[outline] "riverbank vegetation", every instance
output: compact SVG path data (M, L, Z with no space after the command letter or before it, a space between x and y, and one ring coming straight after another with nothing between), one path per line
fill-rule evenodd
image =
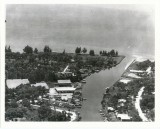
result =
M154 114L155 102L154 98L155 98L154 94L155 84L154 75L155 77L155 70L154 72L155 66L155 62L152 62L148 60L145 61L141 62L136 62L132 63L124 73L121 79L120 80L124 78L124 74L125 74L125 80L126 78L127 76L128 78L130 81L126 83L118 81L112 86L106 90L106 92L103 97L101 104L102 104L102 109L106 112L106 117L107 117L109 121L115 121L115 120L115 119L112 120L109 116L110 112L107 107L111 107L115 110L110 111L118 114L127 114L130 118L131 121L142 121L137 110L135 108L135 104L136 98L140 89L143 87L144 87L144 91L142 95L142 99L140 103L140 106L143 112L148 119L148 121L154 121ZM142 73L141 71L141 74L137 73L134 73L140 76L140 78L128 77L127 75L126 77L126 72L129 73L132 71L129 71L134 69L139 70L146 70ZM150 67L150 72L146 71ZM118 119L117 117L116 121L118 121Z
M55 82L59 79L63 78L63 76L59 76L57 72L62 72L69 63L70 67L70 72L74 73L75 76L71 76L67 77L69 78L74 82L78 81L82 78L80 75L80 69L87 69L88 72L93 72L96 70L104 69L108 68L109 69L113 67L121 61L124 57L125 56L118 56L114 57L110 56L103 56L96 55L92 56L88 54L81 54L67 53L63 51L62 53L51 52L51 48L49 46L45 46L44 48L44 52L38 52L38 51L37 47L33 52L33 48L27 45L24 49L23 48L24 53L15 52L11 52L11 48L10 47L6 47L6 51L5 58L6 58L5 63L6 61L5 67L6 79L21 79L28 78L31 82L35 82L46 81ZM83 51L87 51L85 47ZM77 52L77 47L76 50Z

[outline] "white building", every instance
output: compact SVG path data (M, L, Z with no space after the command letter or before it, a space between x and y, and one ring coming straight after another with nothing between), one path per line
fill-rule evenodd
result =
M61 98L65 98L63 97L70 99L68 98L72 98L73 94L76 89L77 88L69 87L55 87L56 90L59 96L60 94Z
M145 71L139 70L130 70L130 72L137 73L145 73Z
M71 81L69 80L58 80L58 85L61 87L71 87Z
M138 79L140 78L142 78L133 73L129 73L127 76L129 77Z
M149 74L153 71L151 71L151 67L149 66L146 71L148 75Z
M117 118L118 118L122 121L131 121L131 117L129 116L127 115L129 114L117 114Z
M49 89L49 85L48 87L47 83L43 82L39 82L41 83L31 84L31 86L39 87L37 86L46 87L44 88Z
M125 103L126 101L126 99L118 99L118 102L122 102Z
M121 82L125 84L129 83L131 80L132 79L123 78L118 81Z
M27 79L8 79L7 78L6 83L8 87L8 88L12 89L17 87L22 84L29 84L29 80Z
M55 98L56 96L60 96L59 95L55 88L50 88L49 90L49 94L50 98Z

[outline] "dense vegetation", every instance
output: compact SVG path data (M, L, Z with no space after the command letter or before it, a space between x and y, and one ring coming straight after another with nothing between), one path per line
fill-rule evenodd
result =
M100 51L100 55L103 56L118 56L118 51L116 51L112 49L113 50L106 52L108 51L102 50L104 51Z
M74 78L73 76L68 77L73 81L78 81L81 77L80 73L79 75L79 70L83 68L91 69L89 70L92 71L96 69L109 68L114 67L117 63L117 61L112 56L106 57L102 57L94 54L94 50L90 50L90 55L86 54L82 54L66 53L65 50L61 53L53 53L50 47L49 46L45 46L44 48L44 52L38 52L38 50L36 47L33 52L33 48L27 45L23 50L25 52L23 53L16 52L18 53L11 52L10 47L6 50L6 63L5 67L6 73L6 79L21 79L28 78L32 84L33 83L43 81L48 81L53 82L58 80L56 79L61 79L61 77L57 75L58 72L62 72L67 65L68 63L70 66L70 72L74 73L75 74ZM87 49L83 48L83 53L87 53ZM80 50L82 49L77 47L75 51L82 51Z
M102 104L102 108L104 109L107 107L112 107L120 113L126 113L130 116L131 116L133 121L142 121L136 109L135 108L135 104L134 106L136 96L138 95L139 90L143 87L144 87L144 91L142 97L141 103L140 104L142 111L146 114L147 118L152 120L153 122L154 120L154 116L155 98L154 93L155 87L155 83L154 76L149 76L151 75L147 74L143 76L139 79L133 79L128 83L126 84L118 81L111 87L109 89L103 97L103 99L101 103ZM154 75L155 63L148 60L147 61L136 63L133 65L132 66L136 65L136 69L137 68L140 70L145 70L150 66L153 73L151 74ZM122 106L119 105L121 104L117 101L120 99L125 99L126 101L124 105Z
M47 96L48 90L43 87L40 86L36 87L32 87L28 84L29 85L21 85L17 87L14 89L8 89L6 85L5 108L5 112L6 110L5 116L6 120L13 120L13 118L26 118L26 121L65 121L69 121L70 119L70 114L67 114L64 110L61 114L61 112L56 112L55 110L51 110L49 101L46 101L42 99L44 98L49 99L49 98L48 94ZM35 108L31 105L36 105L34 104L39 105L39 108L37 109L33 109Z

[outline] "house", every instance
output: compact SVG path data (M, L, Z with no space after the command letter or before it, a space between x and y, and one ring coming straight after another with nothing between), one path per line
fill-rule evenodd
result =
M84 74L88 72L88 69L81 69L78 71L82 74Z
M59 93L74 93L74 92L76 88L70 87L55 87L56 91Z
M71 59L71 63L74 63L76 61L73 59Z
M59 87L71 87L72 85L71 86L71 81L69 80L58 80L58 83Z
M109 94L109 87L107 87L105 89L107 94L108 92Z
M13 118L13 121L26 121L26 118L24 117L22 118Z
M108 112L114 112L116 110L112 107L108 107Z
M27 79L8 79L7 78L6 83L9 89L12 89L17 87L22 84L29 84L29 80Z
M31 86L39 87L37 86L46 87L44 88L49 89L49 87L46 82L39 82L41 83L31 84Z
M133 78L137 78L135 79L142 78L133 73L129 73L127 76Z
M120 106L120 108L125 106L125 104L123 104L127 101L124 99L118 99L118 102L117 107L119 108Z
M61 98L65 98L62 96L67 96L65 97L69 99L72 98L73 94L76 89L77 88L69 87L55 87L55 88L57 92L61 97Z
M125 103L127 101L124 99L118 99L119 104L121 102Z
M130 70L130 72L135 73L144 73L146 71L138 70Z
M123 78L118 81L121 82L125 84L129 83L131 80L132 79Z
M36 110L39 108L41 107L39 105L35 105L31 104L31 107Z
M50 88L49 90L49 94L50 98L54 98L58 96L59 96L59 95L55 88Z
M70 72L58 72L57 74L58 78L62 78L61 77L65 78L74 76L74 73Z
M149 66L146 71L148 75L149 74L153 71L151 71L151 67Z
M131 117L127 114L117 114L117 118L118 118L122 121L131 121Z

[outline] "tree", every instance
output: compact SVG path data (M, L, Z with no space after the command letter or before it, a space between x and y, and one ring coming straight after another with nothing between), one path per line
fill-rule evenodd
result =
M65 50L64 48L63 54L65 54Z
M33 52L33 48L27 45L23 50L26 54L32 54Z
M8 108L5 114L5 117L10 120L12 120L14 118L22 118L23 117L23 113L22 109L18 108Z
M138 111L133 107L132 106L130 110L128 110L129 117L130 115L132 117L132 121L142 121L142 120L139 115Z
M88 50L84 47L82 51L84 53L88 52L86 51Z
M6 45L5 47L5 52L12 52L12 51L9 45L8 49Z
M39 118L42 120L48 119L48 118L51 113L51 108L49 106L43 105L38 109Z
M37 83L36 82L35 73L32 71L29 75L28 79L31 84Z
M118 56L118 51L116 51L115 55Z
M52 52L52 50L49 46L45 45L44 50L44 52Z
M30 101L29 100L25 98L25 99L22 100L22 105L25 107L30 107Z
M111 56L115 56L116 55L114 50L112 49L110 52L110 54Z
M57 121L56 115L56 111L55 113L53 113L48 117L48 121Z
M75 52L76 54L80 54L81 52L81 47L77 47L75 50Z
M18 103L17 105L16 100L12 100L10 106L13 108L17 108L18 107Z
M38 49L36 47L34 50L35 55L36 54L38 53Z
M99 54L102 55L102 51L100 51Z
M94 56L95 55L94 50L90 50L89 54L92 56Z

